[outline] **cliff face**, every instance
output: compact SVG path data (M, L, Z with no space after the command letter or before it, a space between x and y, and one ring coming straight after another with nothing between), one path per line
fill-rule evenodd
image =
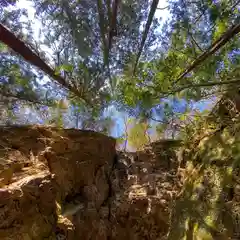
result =
M171 205L181 187L181 182L176 173L177 171L176 157L173 150L171 156L162 161L158 161L166 152L166 142L160 142L142 152L136 153L115 153L115 140L98 133L89 131L67 130L36 126L27 126L25 127L5 127L0 129L0 222L0 239L71 239L164 239L169 229L170 213Z

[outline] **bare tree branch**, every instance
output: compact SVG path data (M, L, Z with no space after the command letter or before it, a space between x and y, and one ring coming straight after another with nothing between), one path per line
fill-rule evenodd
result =
M169 8L169 6L165 6L167 7L157 8L157 10L164 10Z
M116 30L117 18L117 13L119 2L119 0L115 0L113 3L111 15L111 18L109 18L110 22L110 26L109 37L108 50L110 51L112 44L112 40L113 38L116 34L117 28Z

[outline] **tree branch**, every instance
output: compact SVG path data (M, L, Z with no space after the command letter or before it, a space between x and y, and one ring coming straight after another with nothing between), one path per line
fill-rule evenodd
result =
M152 3L149 15L148 16L148 17L145 29L144 30L140 46L137 56L133 72L133 75L135 75L136 69L141 55L147 38L150 28L151 24L152 24L153 18L157 8L157 6L159 2L159 0L153 0Z
M113 3L111 15L111 17L109 16L110 29L109 33L109 37L108 50L110 51L112 44L112 40L115 35L116 35L116 32L117 28L116 30L117 17L117 13L119 2L119 0L115 0Z
M26 61L42 70L44 73L48 75L63 87L67 89L71 92L85 101L90 104L90 100L75 88L61 76L55 73L55 70L54 70L50 67L36 54L22 41L19 39L10 31L0 23L0 41L7 45L10 48L23 57Z
M164 10L169 8L169 6L165 6L167 7L157 8L157 10Z
M225 85L232 84L236 84L236 83L240 84L240 79L234 80L225 81L217 82L218 81L214 82L209 82L197 84L189 84L181 87L175 90L170 93L167 94L169 95L173 94L179 92L180 92L186 89L193 88L207 87L214 86Z
M151 116L147 116L152 120L163 124L169 124L169 122L168 121L164 121L159 119L156 119L150 115Z
M103 51L104 65L107 66L109 61L109 51L106 40L105 33L105 25L104 16L102 0L97 0L97 6L99 18L99 24L100 32L103 44Z
M237 79L233 80L226 81L216 82L218 81L212 82L208 82L200 84L188 84L184 86L178 88L172 91L165 92L161 92L161 95L156 97L155 99L158 100L160 98L164 98L169 96L180 92L186 89L195 88L208 87L212 86L216 86L232 84L239 84L240 86L240 79Z
M202 54L194 61L193 61L191 65L187 67L177 79L175 82L176 83L180 81L182 79L189 73L198 66L209 57L222 47L228 42L236 35L240 32L240 23L234 25L229 29L218 39Z
M47 104L45 101L45 103L42 101L40 101L36 99L31 99L23 95L22 96L19 94L15 95L9 92L5 92L4 90L4 92L0 90L0 96L10 99L8 98L12 98L12 99L17 101L18 100L28 102L32 104L37 104L45 106L50 106L50 104Z
M192 34L189 29L189 34L191 38L194 43L198 48L202 53L203 51L199 44L197 43Z

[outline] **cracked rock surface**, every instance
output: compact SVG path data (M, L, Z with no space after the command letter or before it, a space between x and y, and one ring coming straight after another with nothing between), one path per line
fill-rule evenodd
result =
M93 239L164 239L168 230L171 204L181 189L180 179L177 175L177 159L173 151L165 161L160 161L166 154L168 146L173 147L170 143L162 142L156 143L145 150L137 153L129 153L115 152L115 139L90 131L84 131L69 129L64 130L50 127L33 126L0 127L0 235L0 239L6 240L11 239Z

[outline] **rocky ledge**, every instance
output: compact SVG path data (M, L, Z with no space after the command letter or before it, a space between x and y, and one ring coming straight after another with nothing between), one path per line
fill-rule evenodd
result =
M179 147L177 143L158 142L141 152L133 153L115 152L115 139L90 131L82 131L71 129L64 130L50 127L34 126L13 126L11 127L1 127L0 133L0 239L6 240L11 239L70 239L122 239L165 239L169 226L171 205L181 189L181 180L177 173L177 162L173 147ZM170 145L171 151L167 152Z

